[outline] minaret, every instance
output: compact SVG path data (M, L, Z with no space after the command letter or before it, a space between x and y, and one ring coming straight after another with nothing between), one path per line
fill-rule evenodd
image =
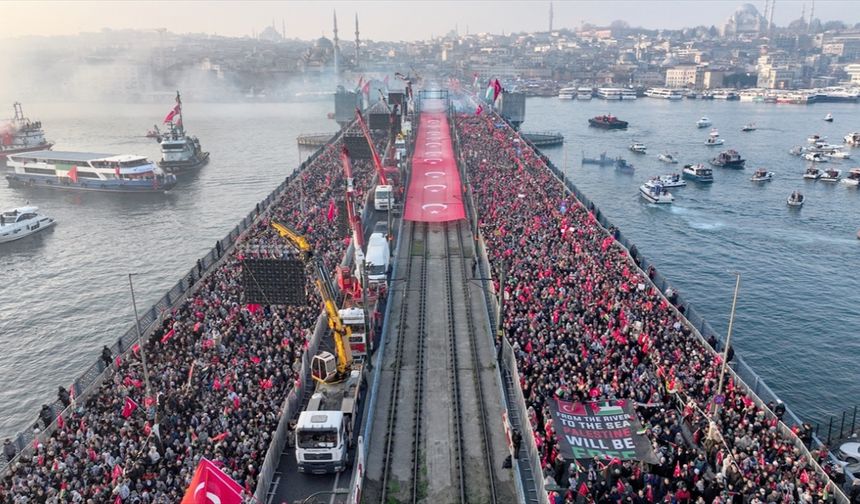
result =
M552 32L553 28L553 4L554 3L550 2L549 11L549 32Z
M773 19L776 0L771 0L771 3L768 24L768 34L770 38L773 28Z
M336 11L333 11L333 43L334 70L336 75L339 75L339 44L337 25Z
M814 12L815 2L816 1L812 0L811 6L810 19L809 17L808 31L811 31L811 23L813 22L814 16Z
M359 22L357 13L355 13L355 52L354 56L355 62L355 67L358 68L359 66L359 49L360 45L359 28Z

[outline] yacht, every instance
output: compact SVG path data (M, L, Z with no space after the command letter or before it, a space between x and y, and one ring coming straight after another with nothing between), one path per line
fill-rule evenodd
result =
M824 121L829 122L833 122L834 120L832 113L827 113L824 119Z
M719 133L715 127L709 134L709 136L705 142L705 145L710 146L716 146L725 144L724 139L719 138Z
M637 141L635 141L629 146L629 150L635 153L641 154L645 154L647 150L647 148L645 144Z
M668 188L679 187L685 187L687 184L681 175L676 173L659 176L659 181L663 186Z
M657 204L670 204L673 202L674 198L659 181L659 179L653 179L640 186L640 193L643 198L652 203Z
M561 100L573 100L577 94L576 88L570 87L566 87L560 89L558 93L558 98Z
M860 186L860 168L852 168L846 177L842 179L842 183L847 185L856 187Z
M669 164L674 164L678 163L678 160L672 154L668 152L665 152L658 155L658 160Z
M844 136L844 143L845 143L851 146L860 146L860 132L853 132Z
M816 163L822 163L827 162L828 159L822 153L818 152L805 152L802 156L805 160Z
M688 164L683 167L682 174L685 179L686 179L702 183L710 183L714 182L712 169L701 164Z
M751 132L756 130L757 129L755 125L755 123L749 123L744 126L741 129L742 132Z
M805 200L804 196L800 193L798 191L794 191L787 199L787 203L790 207L794 207L798 208L802 207Z
M803 175L804 179L816 180L822 177L822 172L818 167L812 166L813 167L808 167Z
M581 87L576 90L576 99L582 101L591 100L593 95L593 89L589 87Z
M54 219L39 214L36 206L26 206L11 209L0 214L0 243L8 242L20 239L33 234L39 231L49 228L55 224Z
M713 158L710 162L713 166L728 168L744 169L745 161L736 150L729 150L720 153L717 157Z
M841 170L833 168L828 168L830 169L825 169L821 175L820 180L823 182L838 182L841 178Z
M696 123L696 124L698 128L705 128L711 126L712 124L711 120L707 117L703 116L703 117L699 119Z
M750 180L756 182L772 181L774 173L768 171L764 169L757 169L753 175Z

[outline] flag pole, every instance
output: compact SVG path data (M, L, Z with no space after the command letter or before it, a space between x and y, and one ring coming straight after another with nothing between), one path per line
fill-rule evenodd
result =
M722 403L716 400L722 395L725 374L728 364L727 359L730 346L737 299L740 282L740 272L733 272L736 276L736 283L733 298L730 317L725 345L723 350L721 371L716 395L714 411L710 425L709 438L713 439L715 431L720 409ZM725 403L725 397L721 400Z
M138 344L142 362L144 374L146 395L147 398L151 397L151 388L149 376L145 349L143 344L138 313L136 305L136 301L132 278L137 273L128 273L128 277L131 293L132 301L135 317L135 325L137 334ZM146 407L146 399L144 402L144 407Z

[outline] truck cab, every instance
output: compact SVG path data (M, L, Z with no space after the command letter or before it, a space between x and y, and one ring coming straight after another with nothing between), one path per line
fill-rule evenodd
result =
M350 328L351 332L348 343L353 360L357 362L363 362L367 354L367 339L365 321L365 314L363 308L353 307L343 308L338 311L343 323Z
M379 211L388 211L393 207L394 203L393 185L377 185L374 191L374 208Z
M367 263L367 273L369 284L378 284L386 282L390 261L390 247L385 235L381 233L373 233L368 241L366 254L361 259ZM361 263L357 263L357 269L361 272Z

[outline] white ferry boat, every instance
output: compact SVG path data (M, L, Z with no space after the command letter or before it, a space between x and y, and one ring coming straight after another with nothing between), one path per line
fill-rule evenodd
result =
M8 242L20 239L45 229L49 228L55 224L54 218L43 216L38 214L38 208L34 206L26 206L8 210L0 214L0 243Z
M680 90L669 88L661 88L650 88L645 91L645 96L652 98L664 99L674 101L681 100L685 97Z
M640 186L640 193L643 198L652 203L657 204L670 204L674 201L674 197L666 189L660 182L659 179L653 179Z
M581 87L576 90L576 99L583 101L591 100L593 93L593 89L589 87Z
M144 156L73 152L38 151L9 156L7 163L9 170L5 176L11 187L33 187L53 189L133 193L148 192L164 192L176 186L176 175L166 173L159 167Z
M725 100L730 101L735 100L739 100L740 96L736 92L732 90L722 89L714 90L712 94L714 100Z
M558 93L558 99L563 100L572 100L576 97L577 93L576 88L572 87L566 87L560 89Z
M14 117L5 123L0 123L0 162L9 155L26 152L52 149L53 143L45 139L45 135L40 121L31 121L25 117L20 103L16 102L13 106L14 110Z
M598 98L605 100L622 100L622 88L611 88L607 87L605 88L598 88L596 94Z
M635 90L631 89L624 88L622 89L621 98L623 100L635 100L638 98Z

